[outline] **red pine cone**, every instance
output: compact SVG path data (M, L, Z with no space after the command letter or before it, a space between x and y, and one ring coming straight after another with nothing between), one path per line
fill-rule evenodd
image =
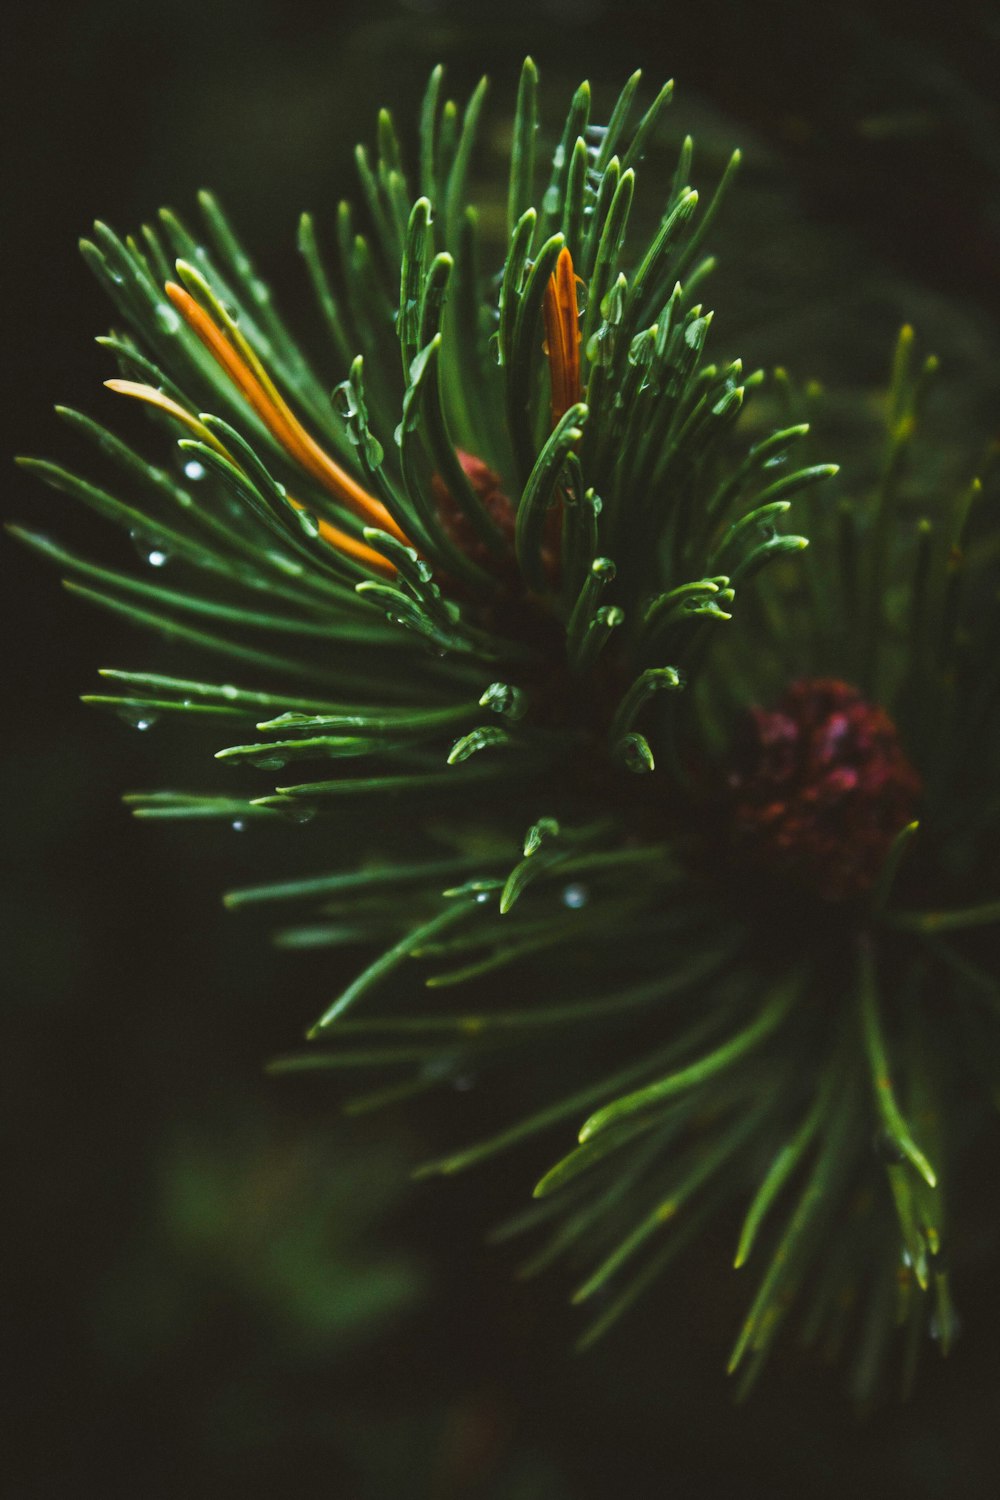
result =
M456 454L463 470L482 506L513 551L515 519L514 507L502 490L500 476L478 457L458 448ZM493 567L490 551L477 535L440 476L435 474L432 484L439 515L451 539L468 558L484 567Z
M903 750L895 724L888 714L847 683L831 679L810 679L794 683L774 710L750 709L738 739L734 767L728 779L732 798L732 838L738 862L797 883L833 903L859 896L873 886L896 834L911 820L922 789L921 780Z

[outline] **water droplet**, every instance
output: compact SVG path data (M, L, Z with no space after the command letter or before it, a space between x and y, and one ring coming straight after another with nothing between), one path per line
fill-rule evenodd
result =
M555 215L560 208L561 202L559 187L554 184L548 187L543 197L542 206L544 213L548 215Z
M485 891L480 891L475 894L475 903L481 905L486 904L490 898L490 894Z
M313 804L305 802L293 802L288 811L288 815L291 821L300 825L304 825L313 821L318 814L318 808Z
M196 482L201 480L205 477L206 471L204 466L196 460L192 459L185 462L183 466L183 471L186 478L192 482Z
M258 769L267 771L284 769L287 763L286 758L281 756L266 755L247 757L251 765Z
M169 303L157 303L154 309L154 317L157 324L162 331L171 335L178 333L182 325L182 321L176 310Z
M245 830L245 822L241 819L235 819L231 825L233 831L242 832Z
M589 891L587 885L577 882L566 885L562 893L562 902L569 909L576 910L585 906L589 899Z
M239 689L231 684L224 684L220 690L222 696L231 702L239 697Z
M157 722L158 716L155 712L146 709L133 706L125 706L119 710L119 717L131 727L143 732L147 731Z
M132 530L130 534L130 538L136 551L140 558L154 568L163 567L169 560L169 553L163 544L149 537L138 531Z
M354 389L349 381L344 381L336 386L332 393L332 401L337 412L346 420L356 415L358 411L358 406L355 399Z
M481 706L490 708L494 712L516 720L524 716L528 708L528 700L522 690L509 684L501 682L494 682L485 691L479 701Z

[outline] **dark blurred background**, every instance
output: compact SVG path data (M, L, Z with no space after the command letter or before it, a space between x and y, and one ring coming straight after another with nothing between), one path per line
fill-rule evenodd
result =
M344 1126L334 1085L266 1080L261 1063L295 1037L339 976L324 965L275 955L258 925L222 913L219 892L278 869L334 865L321 834L133 824L119 806L123 789L212 785L208 746L159 724L146 735L78 705L99 666L170 664L166 651L73 602L33 556L3 544L5 1101L12 1173L3 1238L10 1253L6 1463L11 1496L207 1496L549 1500L682 1495L993 1497L1000 1491L1000 1306L993 1286L958 1286L965 1330L947 1369L929 1359L915 1398L858 1419L831 1374L782 1355L747 1408L735 1408L720 1369L745 1290L725 1270L728 1239L722 1234L595 1354L577 1359L559 1281L516 1285L513 1256L482 1244L492 1218L516 1202L533 1163L504 1159L484 1181L399 1189L422 1146L420 1113ZM668 131L694 130L708 175L734 143L747 147L747 168L715 237L722 259L711 295L730 349L837 385L880 380L893 330L906 315L946 360L954 421L973 456L995 421L1000 300L1000 134L995 99L1000 43L998 8L703 0L687 7L634 0L509 0L492 7L428 0L279 4L274 0L94 0L81 7L40 1L8 10L5 30L4 449L84 460L50 410L57 401L105 416L107 360L91 341L111 317L73 246L96 215L129 230L166 202L184 211L203 184L219 191L308 343L313 323L293 242L298 211L308 206L330 231L337 198L352 191L351 150L385 102L408 132L429 67L442 60L459 99L485 70L495 83L480 173L500 154L523 53L539 61L550 129L583 75L605 108L633 68L679 82ZM100 548L100 528L8 468L3 514Z

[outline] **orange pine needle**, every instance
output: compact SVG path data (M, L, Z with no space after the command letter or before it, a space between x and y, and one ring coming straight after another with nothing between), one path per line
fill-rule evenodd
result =
M105 386L114 392L140 400L165 412L179 422L199 440L212 448L236 467L240 466L219 439L194 416L162 392L151 386L126 380L114 379L105 382ZM336 549L364 563L369 567L387 577L394 578L397 571L386 558L363 542L324 519L317 517L319 533L327 543ZM297 510L305 510L305 506L291 495L287 495L288 502Z
M576 294L576 280L570 251L564 246L559 255L555 267L546 287L544 299L544 316L546 343L551 379L552 420L554 427L569 408L581 400L579 344L580 338Z
M364 520L408 543L408 539L383 505L366 491L316 443L274 389L268 391L197 301L182 286L169 282L165 289L169 299L275 438L300 465L332 494Z
M320 536L333 548L362 562L367 566L388 578L394 578L398 575L395 567L383 556L365 543L320 517L316 517ZM290 504L298 510L308 509L303 504L289 495L287 497Z

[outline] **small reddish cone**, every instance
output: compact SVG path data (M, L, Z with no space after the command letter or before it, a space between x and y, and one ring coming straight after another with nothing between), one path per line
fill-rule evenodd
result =
M833 903L860 896L873 886L895 836L912 819L923 785L903 750L895 723L883 709L865 699L854 687L832 678L797 681L773 710L751 708L740 728L730 783L733 849L739 865L794 882Z
M502 489L500 476L479 457L457 448L456 455L479 501L513 552L516 514L513 505ZM477 534L440 476L435 474L432 484L439 515L451 539L467 557L482 566L490 566L491 553Z

